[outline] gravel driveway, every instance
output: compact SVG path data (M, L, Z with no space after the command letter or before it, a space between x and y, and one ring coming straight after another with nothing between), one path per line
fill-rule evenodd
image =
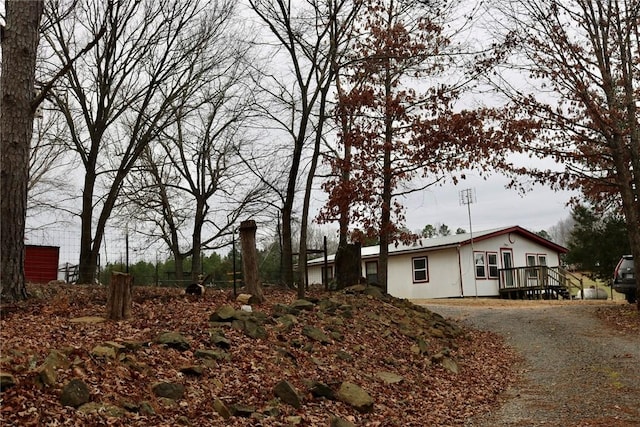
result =
M509 305L498 301L494 302L432 301L422 304L433 311L478 329L491 331L502 335L508 344L522 354L523 362L514 368L520 373L520 381L505 393L502 406L493 412L467 422L466 426L640 426L640 337L621 333L606 326L595 315L598 306L608 302L589 302L527 301Z

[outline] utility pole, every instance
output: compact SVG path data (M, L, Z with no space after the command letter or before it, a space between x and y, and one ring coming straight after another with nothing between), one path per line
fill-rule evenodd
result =
M461 190L459 194L460 198L460 205L466 205L468 213L470 234L471 256L472 270L475 292L475 298L478 298L477 282L476 278L475 263L475 257L473 241L473 236L471 216L470 205L476 201L475 189L467 188L468 189Z

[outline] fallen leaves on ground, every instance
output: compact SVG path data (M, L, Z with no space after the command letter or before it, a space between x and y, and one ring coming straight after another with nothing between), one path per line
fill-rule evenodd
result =
M2 308L0 370L15 379L15 385L5 388L0 395L0 423L4 426L108 425L147 426L204 425L327 426L334 417L359 426L393 426L460 425L470 417L489 410L513 379L512 364L517 358L499 336L456 325L423 308L395 298L370 296L360 293L309 291L309 299L316 302L312 307L296 311L285 325L278 312L296 299L294 291L275 287L265 287L266 303L252 306L253 313L263 313L265 338L252 338L231 324L211 323L211 314L226 304L238 310L242 307L230 297L230 291L208 289L204 296L190 296L175 288L135 287L132 318L125 321L99 321L106 308L106 288L74 285L32 285L28 288L34 299ZM344 382L356 384L370 395L374 403L372 412L361 412L339 400L315 396L309 389L315 381L336 389ZM61 390L73 379L80 379L88 386L93 410L81 410L60 404ZM70 363L57 367L52 383L44 383L39 369L53 350L65 354ZM298 409L274 396L274 386L285 380L299 392L303 401ZM152 388L162 382L181 385L185 390L181 398L171 399L156 396ZM188 348L173 348L155 341L162 332L178 332L188 343ZM226 342L223 358L202 358L206 351L214 348L212 331L222 332ZM249 407L248 413L224 419L220 405ZM101 357L96 346L122 348L117 357ZM309 337L310 326L325 334L320 342ZM332 301L335 310L325 310L319 301Z
M622 303L614 304L614 305L599 307L597 311L597 316L610 325L613 329L625 334L637 335L640 331L640 312L635 304Z

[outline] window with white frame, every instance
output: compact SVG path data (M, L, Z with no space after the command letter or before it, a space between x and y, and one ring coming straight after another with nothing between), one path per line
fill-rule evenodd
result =
M498 278L498 253L488 252L487 254L488 276L489 278L493 279Z
M476 278L486 278L486 264L485 253L483 252L474 252L474 256L475 274Z
M416 283L423 283L429 281L428 266L428 260L426 256L422 257L418 257L412 258L413 282Z

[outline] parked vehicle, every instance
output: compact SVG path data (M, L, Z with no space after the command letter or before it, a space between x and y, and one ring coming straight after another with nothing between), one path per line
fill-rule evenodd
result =
M633 256L631 255L624 255L615 268L613 282L613 289L618 292L625 294L626 300L630 303L635 303L637 298L636 291L637 293Z

